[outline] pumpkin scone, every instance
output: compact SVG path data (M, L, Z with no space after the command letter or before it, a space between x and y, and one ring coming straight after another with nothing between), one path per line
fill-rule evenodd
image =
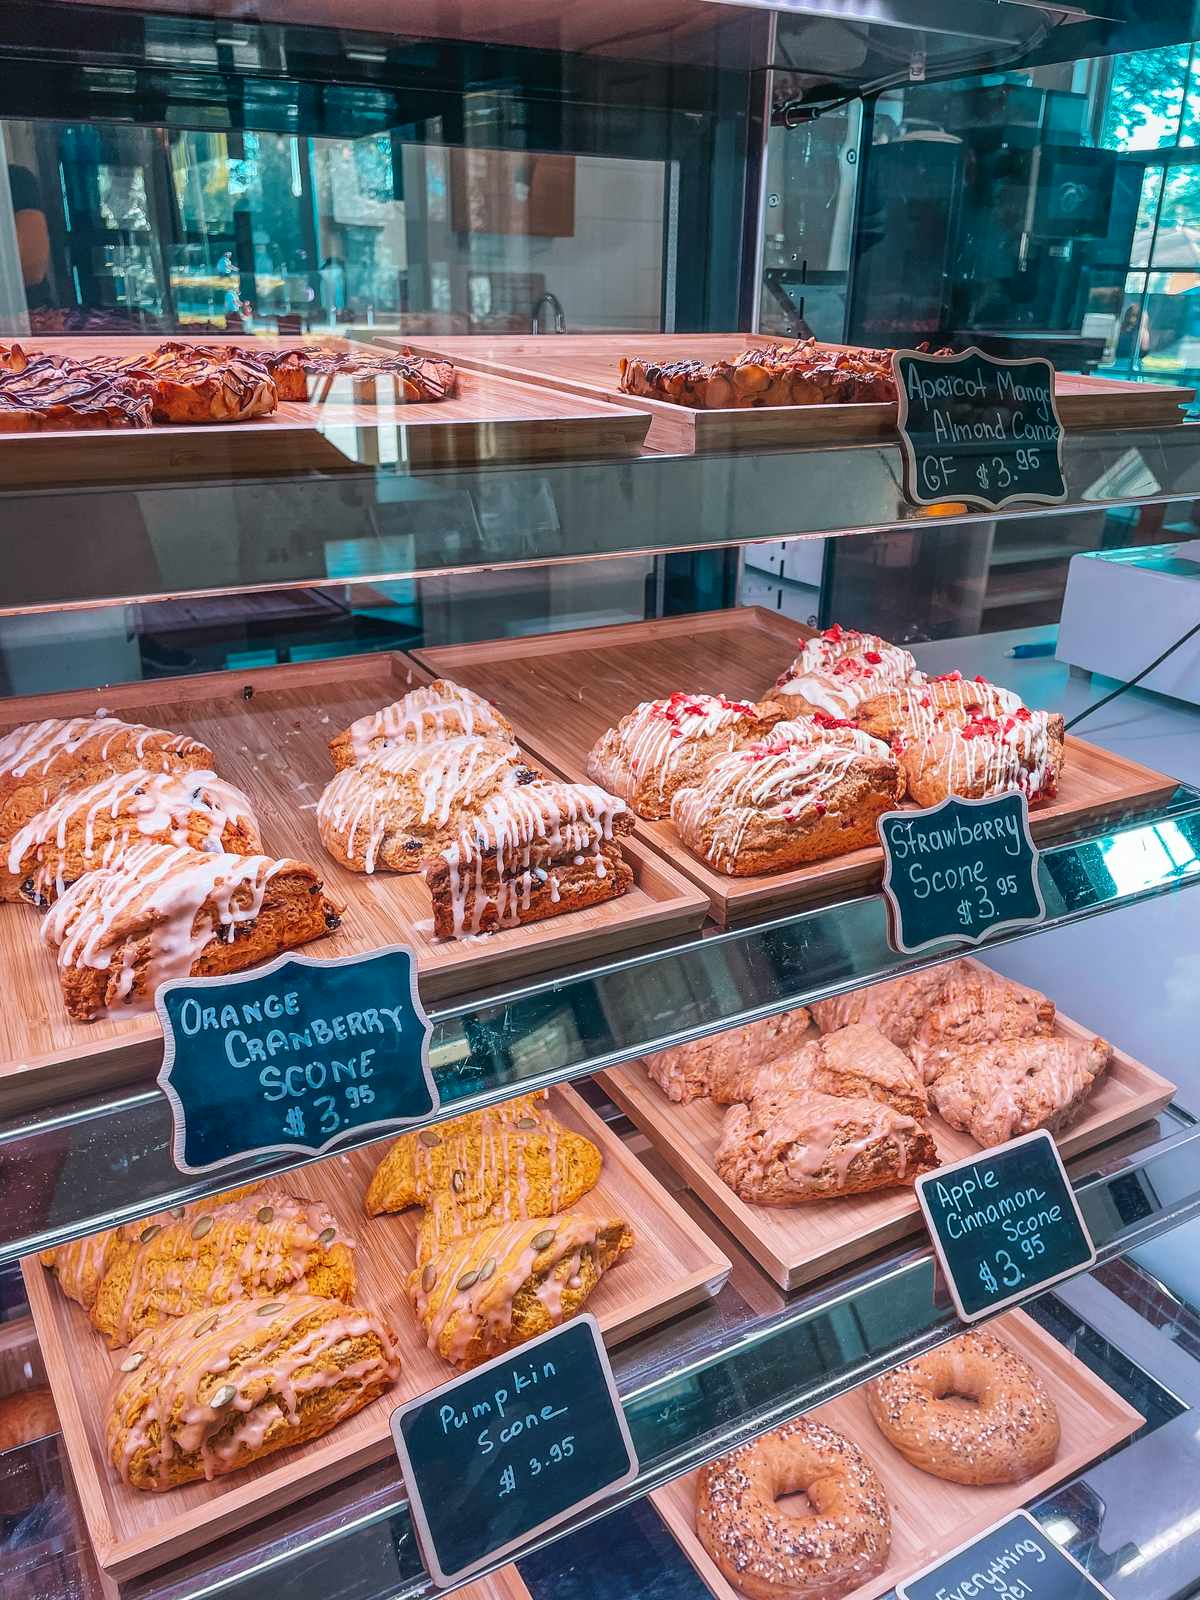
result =
M159 1492L185 1483L230 1473L278 1450L317 1438L388 1390L399 1375L400 1361L392 1331L375 1311L298 1293L278 1299L242 1300L216 1310L202 1309L142 1335L125 1357L110 1406L106 1432L108 1456L121 1479L135 1489Z
M92 1323L114 1348L126 1344L145 1330L206 1305L215 1306L237 1299L297 1289L326 1298L350 1300L356 1281L353 1246L325 1206L282 1193L261 1192L190 1218L143 1230L137 1249L121 1253L105 1272L90 1314Z
M461 1370L469 1369L578 1315L603 1274L634 1246L634 1234L624 1219L587 1217L569 1212L559 1216L503 1224L464 1237L411 1273L408 1286L415 1314L425 1330L428 1348Z
M418 1204L437 1187L448 1185L451 1168L447 1160L447 1145L459 1135L474 1128L522 1124L531 1128L547 1116L546 1091L518 1095L480 1111L467 1113L403 1135L392 1144L377 1167L363 1205L368 1215L402 1211Z

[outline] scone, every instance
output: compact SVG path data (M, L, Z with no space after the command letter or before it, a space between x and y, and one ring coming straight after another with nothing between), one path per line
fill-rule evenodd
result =
M920 807L932 807L952 795L974 800L1011 792L1025 793L1030 803L1055 797L1064 762L1064 718L1059 714L1022 708L1001 718L980 716L959 726L942 725L928 739L897 739L893 744L904 771L909 795Z
M653 820L669 817L675 791L694 782L709 759L763 737L785 714L782 706L730 700L723 696L677 692L665 699L643 702L600 738L587 757L587 776L626 802L640 817Z
M268 1189L257 1194L220 1205L191 1218L149 1225L141 1230L136 1248L122 1252L107 1266L90 1313L92 1324L114 1348L128 1343L141 1333L206 1305L215 1306L234 1300L292 1291L349 1301L355 1289L354 1245L325 1206Z
M633 870L621 851L619 837L632 829L632 819L623 802L595 785L539 782L500 791L487 801L457 838L430 861L424 872L433 903L434 932L438 938L459 938L511 927L585 908L622 895L634 886Z
M340 921L312 867L294 860L204 853L181 846L140 843L110 867L86 873L50 909L41 930L43 941L55 955L66 1008L73 1019L85 1022L107 1013L151 1008L157 988L169 979L235 973L326 934Z
M330 741L331 756L337 770L362 763L369 755L396 744L431 742L464 735L512 741L513 727L488 701L471 690L441 678L412 690L399 700L375 712L359 718Z
M734 1106L727 1112L714 1162L720 1178L746 1202L768 1206L787 1206L908 1183L939 1164L933 1137L921 1123L878 1100L784 1090L759 1095L748 1105Z
M731 1104L750 1097L746 1090L752 1086L764 1064L793 1050L809 1034L810 1016L806 1007L800 1007L646 1056L642 1061L649 1075L671 1102L687 1103L698 1098L711 1097L719 1104Z
M1019 696L980 677L966 678L959 672L928 678L923 684L906 684L890 688L862 703L857 712L857 725L868 734L889 742L898 736L906 740L930 738L939 726L967 723L978 716L1003 717L1021 710L1023 703Z
M167 771L133 768L116 772L85 788L68 790L36 815L12 837L0 881L0 900L24 898L43 908L53 903L85 872L112 865L135 844L150 842L187 846L196 850L245 855L261 852L261 839L248 797L210 771L190 769Z
M875 1028L857 1022L807 1042L791 1054L779 1057L760 1068L747 1100L773 1091L813 1089L828 1095L877 1100L921 1122L928 1116L929 1106L924 1083L909 1057Z
M822 1032L829 1033L853 1023L869 1024L902 1050L909 1051L914 1034L940 996L957 964L927 967L896 979L870 985L813 1004L811 1008L814 1020Z
M340 770L323 792L315 813L322 842L333 858L354 871L370 874L379 869L416 874L433 853L448 844L497 790L536 781L539 776L512 741L465 736L427 744L403 743L370 754L362 764Z
M317 1438L391 1388L401 1369L393 1335L381 1317L369 1310L306 1294L238 1301L214 1310L202 1309L140 1336L126 1356L110 1405L106 1433L108 1457L121 1480L135 1489L158 1492L185 1483L225 1475L286 1447Z
M1039 992L975 964L963 961L951 965L936 999L913 1032L907 1049L929 1085L946 1067L952 1065L965 1047L1004 1040L1052 1035L1057 1011L1052 1001Z
M783 870L877 843L877 818L897 804L901 794L900 771L891 756L863 756L851 748L778 744L771 742L709 760L694 786L677 790L672 806L671 819L684 844L718 872L739 877Z
M469 1369L572 1318L581 1310L602 1276L634 1243L633 1232L621 1218L600 1219L568 1213L559 1216L502 1224L460 1239L410 1274L409 1292L416 1317L425 1330L428 1348L461 1370Z
M772 699L785 699L789 716L822 712L838 719L853 719L862 703L893 686L922 680L912 654L877 637L836 625L805 641L798 656L779 678L771 692Z
M1101 1038L1082 1040L1064 1036L1010 1039L967 1047L956 1052L928 1089L933 1108L952 1127L970 1134L982 1147L989 1148L1041 1128L1057 1134L1079 1119L1095 1084L1112 1063L1111 1047Z
M829 746L854 750L861 754L887 759L889 752L888 743L863 730L851 720L818 711L805 715L791 715L775 724L770 733L769 742L773 744L796 744L806 746Z
M376 1168L364 1202L364 1209L369 1216L402 1211L421 1203L435 1190L446 1186L463 1150L469 1153L501 1129L515 1127L531 1131L545 1125L548 1112L546 1091L515 1096L479 1111L473 1111L403 1135L392 1144Z

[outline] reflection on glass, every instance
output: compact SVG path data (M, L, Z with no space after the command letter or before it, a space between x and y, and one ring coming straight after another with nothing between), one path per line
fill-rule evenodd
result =
M1154 149L1174 144L1179 133L1184 97L1184 81L1190 58L1190 45L1180 44L1147 51L1135 52L1114 58L1113 73L1102 126L1101 143L1107 148L1122 151Z
M1133 830L1101 841L1100 848L1104 863L1119 893L1132 894L1161 883L1165 877L1177 877L1181 882L1200 873L1200 859L1192 843L1176 823L1164 822L1150 828Z
M1144 171L1135 224L1135 231L1129 258L1130 267L1146 267L1149 263L1154 229L1157 218L1159 202L1163 187L1163 171L1161 167L1151 167Z

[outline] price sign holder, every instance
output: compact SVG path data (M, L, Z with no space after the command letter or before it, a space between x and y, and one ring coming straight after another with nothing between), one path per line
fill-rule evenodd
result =
M936 1169L916 1179L916 1194L957 1312L962 1321L972 1322L1028 1297L1094 1263L1097 1254L1054 1140L1046 1130L1039 1130L992 1149Z
M944 1556L935 1563L896 1585L897 1600L960 1600L966 1596L987 1596L994 1600L1090 1600L1112 1600L1110 1594L1068 1553L1054 1542L1027 1511L1019 1510Z
M944 356L909 350L894 352L893 367L898 393L898 430L903 456L906 499L919 506L957 501L993 511L1015 502L1053 504L1067 499L1062 460L1063 429L1056 406L1054 367L1045 357L1002 360L973 347L960 354Z
M1046 912L1038 875L1039 853L1029 832L1028 804L1024 795L1013 793L976 801L952 796L930 809L889 811L879 818L878 829L884 856L883 893L888 907L889 941L899 953L915 953L948 940L977 945L999 931L1043 922Z
M395 1409L390 1426L410 1497L410 1509L422 1554L437 1586L450 1588L638 1476L638 1461L595 1317L588 1312Z
M414 952L398 944L361 956L324 959L290 953L248 972L231 976L173 980L159 987L155 1003L164 1033L164 1055L158 1081L170 1104L174 1123L173 1156L179 1170L193 1175L264 1153L320 1154L348 1135L425 1120L439 1107L439 1097L428 1062L429 1021L419 1000Z

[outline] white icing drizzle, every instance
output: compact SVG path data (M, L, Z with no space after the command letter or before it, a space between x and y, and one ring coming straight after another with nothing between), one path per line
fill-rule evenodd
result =
M893 690L894 712L901 736L929 740L938 729L955 721L967 721L976 716L1007 716L1021 709L1023 704L1019 696L1011 691L987 682L950 677L930 680L923 684L905 685Z
M471 690L446 680L439 679L411 691L396 702L356 720L347 730L355 764L361 764L382 742L428 743L456 736L486 736L511 738L511 727L489 702Z
M824 746L854 750L861 754L890 760L890 749L886 742L871 736L847 721L819 714L815 716L799 716L774 724L765 742L770 745L794 744L805 747Z
M719 696L678 692L668 698L639 703L602 741L596 753L614 766L605 779L621 790L623 799L631 799L641 784L651 785L660 803L668 798L668 782L679 768L694 757L696 743L721 738L720 748L733 749L754 731L760 715L756 705Z
M928 767L941 765L948 793L986 796L1018 790L1033 800L1051 791L1054 780L1054 748L1049 733L1049 717L1046 712L1022 709L1000 721L994 718L978 718L959 727L942 726L930 740L903 746L901 759L912 781L918 781Z
M78 717L67 719L50 719L17 727L0 739L0 780L16 780L45 775L59 757L74 757L87 747L86 754L101 762L108 760L115 741L132 736L138 760L153 749L184 755L201 752L203 747L191 737L108 717Z
M911 653L876 636L835 626L805 641L793 664L777 680L775 695L798 695L820 711L838 718L848 717L862 701L900 683L925 681Z

